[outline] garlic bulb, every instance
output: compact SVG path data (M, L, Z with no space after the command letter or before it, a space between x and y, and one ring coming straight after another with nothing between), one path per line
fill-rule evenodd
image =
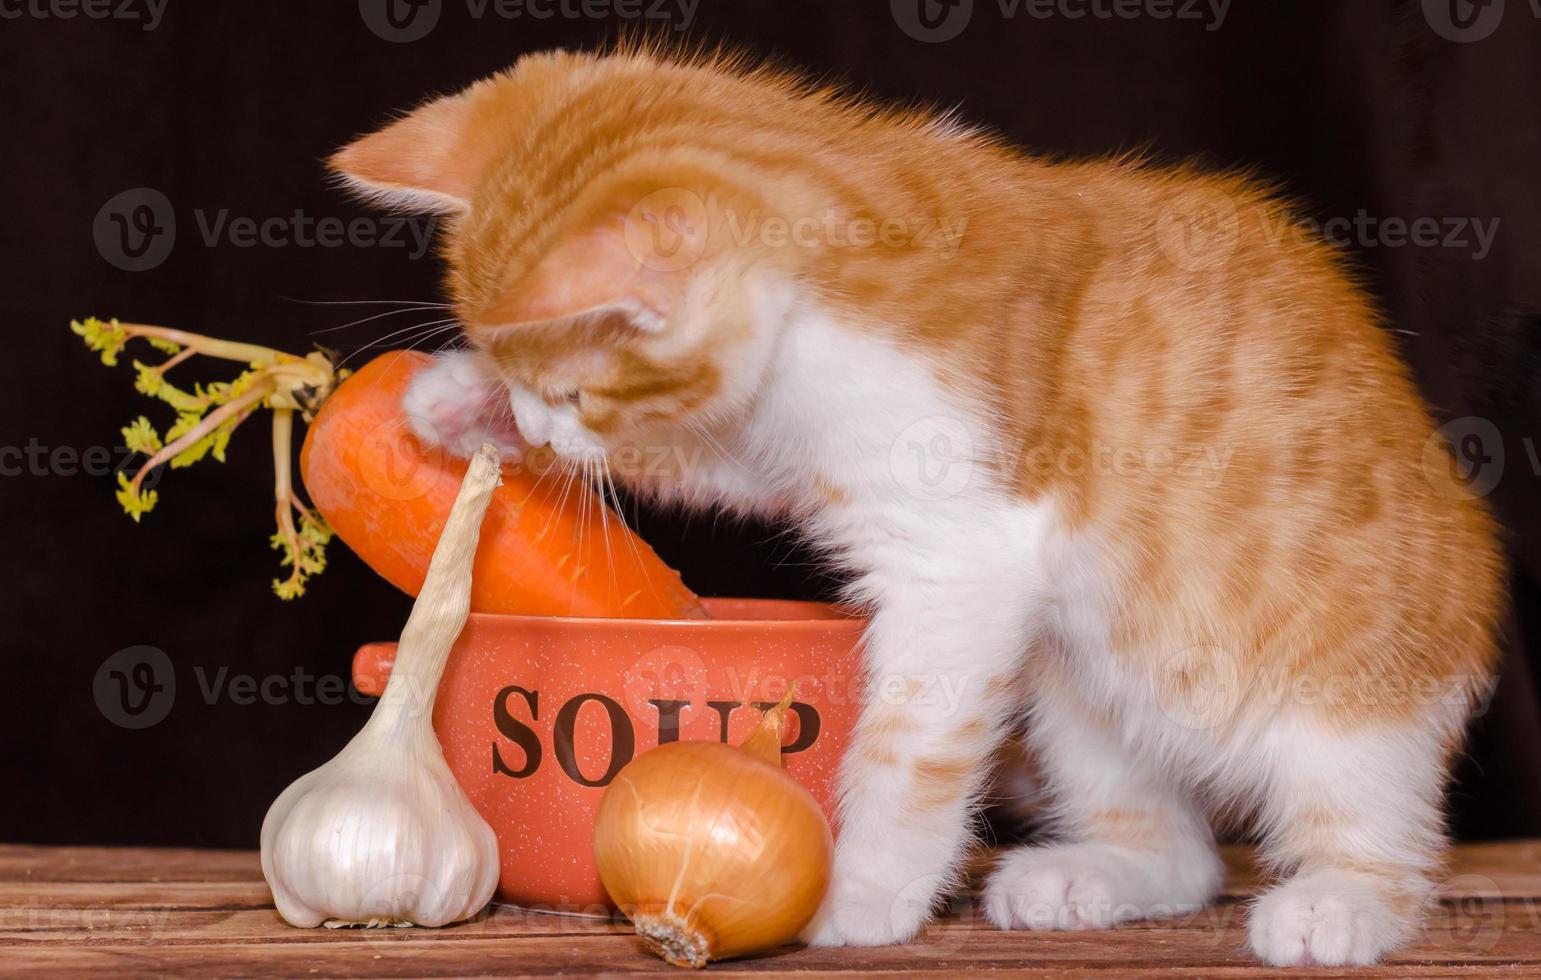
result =
M491 446L483 446L472 460L433 555L424 584L401 636L396 662L383 695L363 729L331 761L296 780L271 804L261 831L261 863L281 917L294 926L393 925L440 926L476 915L489 901L498 879L499 859L495 836L451 775L431 725L434 695L449 653L468 616L472 566L481 522L499 478L498 456Z
M792 693L765 714L755 732L738 748L714 742L674 742L645 753L627 765L606 790L595 818L595 860L606 889L653 951L675 966L704 967L707 962L774 947L794 939L816 911L829 882L833 848L828 822L812 796L781 768L781 727Z

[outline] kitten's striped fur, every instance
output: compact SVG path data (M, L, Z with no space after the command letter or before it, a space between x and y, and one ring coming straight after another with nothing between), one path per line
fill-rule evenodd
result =
M1207 818L1218 810L1249 816L1284 879L1252 909L1252 947L1269 963L1369 963L1412 937L1442 851L1442 788L1474 694L1489 681L1502 577L1493 521L1453 475L1432 425L1363 292L1328 245L1300 232L1277 199L1249 180L1121 160L1077 163L1042 161L934 114L881 108L734 60L629 49L612 55L543 53L346 147L333 162L352 182L391 201L447 210L448 287L474 348L423 379L408 401L429 435L463 447L488 435L451 409L505 385L521 431L576 456L636 443L701 449L700 466L641 488L667 499L789 518L854 573L853 597L871 606L870 671L908 695L871 701L846 764L836 883L809 936L814 943L886 943L911 938L953 878L991 756L1022 713L1059 822L1059 842L1009 854L989 882L985 910L1003 928L1088 928L1200 906L1221 879ZM928 697L940 680L956 697Z

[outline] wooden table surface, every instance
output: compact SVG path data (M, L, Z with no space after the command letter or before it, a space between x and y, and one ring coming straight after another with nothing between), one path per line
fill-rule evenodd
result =
M643 952L624 924L495 907L475 921L444 929L302 930L285 926L276 915L255 852L0 846L0 976L73 978L130 975L193 977L226 976L374 977L537 976L565 973L678 972ZM1004 933L989 927L966 896L917 943L895 948L818 950L791 948L761 958L712 965L716 977L787 972L809 977L831 974L935 974L965 970L1048 976L1248 977L1272 972L1253 964L1244 948L1245 898L1257 890L1245 851L1232 851L1232 881L1215 907L1183 919L1088 933ZM1288 976L1468 977L1488 973L1541 978L1541 841L1464 846L1456 854L1422 942L1376 970L1338 971L1307 968L1288 971Z

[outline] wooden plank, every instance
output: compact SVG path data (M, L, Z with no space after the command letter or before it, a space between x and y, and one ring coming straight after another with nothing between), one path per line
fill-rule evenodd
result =
M81 904L58 905L46 908L0 909L0 945L98 941L133 942L245 941L318 943L372 941L438 942L531 936L577 938L631 933L624 919L606 920L530 913L502 906L472 921L444 929L297 929L284 924L267 898L259 904L203 907L187 904L171 907L137 906L98 907ZM139 931L130 934L114 931L133 926Z
M132 881L149 882L172 881L262 881L260 858L256 852L155 848L54 847L0 844L0 882L41 881Z
M498 906L473 921L441 930L298 930L282 924L273 909L255 854L243 852L0 846L0 961L5 973L72 978L89 972L111 974L384 977L411 976L544 976L568 972L673 973L673 969L644 954L623 923L545 914ZM1253 977L1266 973L1245 952L1245 897L1259 887L1246 850L1227 851L1232 873L1225 900L1181 920L1136 923L1103 933L1001 933L984 921L975 903L960 897L947 917L910 945L877 949L787 950L711 968L719 977L796 971L800 976L879 975L931 976L957 970L987 970L1025 976ZM1421 944L1372 971L1291 970L1291 977L1456 977L1496 971L1541 977L1541 841L1459 848Z
M99 906L78 902L0 908L0 943L36 945L102 941L124 943L249 941L318 943L375 942L449 942L523 937L582 938L629 933L626 923L529 913L502 907L473 921L442 930L297 930L283 924L267 901L252 904L203 906L186 902L161 906L125 904ZM1429 960L1453 960L1488 955L1500 932L1519 943L1541 938L1541 901L1527 897L1442 903L1429 917L1426 929L1430 937ZM1130 923L1111 933L1044 934L1043 942L1084 941L1101 947L1105 936L1117 936L1122 944L1173 942L1216 949L1244 929L1245 911L1240 902L1223 902L1178 920ZM990 942L1007 935L996 931L971 904L962 904L931 932L926 947L930 951L954 945Z
M533 961L556 967L567 961L566 950L577 948L614 958L618 968L638 954L624 925L502 910L481 920L442 930L298 930L281 925L271 910L163 912L142 920L130 914L109 921L106 928L36 928L0 935L0 945L29 949L156 949L169 960L204 957L208 951L241 945L301 948L308 956L361 948L395 955L418 954L440 946L474 957L512 942ZM877 950L801 950L785 955L786 965L802 969L877 968L914 971L947 962L979 968L1035 964L1062 966L1073 963L1089 969L1136 963L1150 967L1245 966L1243 909L1233 901L1176 921L1136 923L1104 933L1001 933L988 926L971 906L965 906L915 944ZM1398 961L1423 964L1541 963L1541 903L1489 901L1467 908L1446 905L1432 918L1429 939Z
M224 906L272 907L271 894L265 882L260 880L248 882L55 882L17 883L0 881L0 909L25 905L39 908L98 907L106 909L167 908Z
M576 942L567 937L500 938L486 941L428 942L411 939L370 942L225 943L137 947L104 943L53 948L11 947L3 955L8 973L32 976L80 976L88 973L153 973L166 976L290 976L312 974L343 977L541 976L567 972L672 973L673 969L641 952L632 938L619 934ZM1028 971L1033 975L1158 976L1254 976L1264 973L1238 948L1205 949L1172 937L1157 943L1119 941L1118 932L1075 938L1066 934L999 934L996 940L938 947L931 943L877 950L797 950L712 967L712 975L745 975L794 970L801 975L832 975L838 973L929 975L961 970ZM1291 976L1399 977L1472 975L1479 968L1539 975L1534 956L1504 955L1442 963L1422 957L1420 949L1371 971L1291 970Z
M56 881L61 882L174 882L263 881L257 852L155 848L52 847L29 845L0 844L0 883ZM1464 845L1455 850L1452 860L1450 876L1477 875L1492 878L1495 885L1508 894L1523 893L1541 896L1541 841L1512 841ZM1230 875L1225 894L1251 894L1258 885L1259 877L1249 848L1230 847L1223 849ZM986 854L974 863L979 873L988 870L990 859Z

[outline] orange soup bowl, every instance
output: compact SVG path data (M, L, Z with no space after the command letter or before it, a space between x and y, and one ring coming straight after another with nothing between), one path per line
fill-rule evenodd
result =
M651 620L472 615L450 656L436 699L433 721L447 762L471 801L497 834L502 858L498 899L521 907L606 915L611 906L595 868L592 840L595 811L606 786L629 760L659 744L682 739L743 741L762 714L795 683L796 693L784 738L784 765L834 819L836 770L854 729L862 684L858 648L864 622L835 607L794 601L707 599L713 620ZM363 646L353 659L353 683L364 694L382 694L394 660L396 644L376 643Z

